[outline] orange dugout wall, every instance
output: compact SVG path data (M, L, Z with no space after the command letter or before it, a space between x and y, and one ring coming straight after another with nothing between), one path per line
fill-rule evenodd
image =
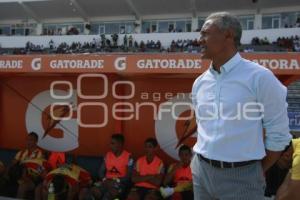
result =
M137 157L143 153L143 141L148 137L154 137L158 140L160 147L160 154L165 160L177 159L176 146L184 135L186 122L189 118L191 101L189 95L194 79L209 67L209 61L201 60L198 54L170 54L114 55L62 55L0 56L0 73L1 77L0 94L1 123L0 128L0 148L17 149L25 147L25 139L28 132L34 131L39 134L39 146L47 150L68 152L73 151L81 155L103 155L109 148L110 135L116 132L121 132L125 135L126 141L125 147ZM286 85L299 78L300 72L300 53L281 53L279 54L243 54L243 57L253 60L272 70L281 81ZM183 142L191 146L196 141L195 134ZM183 120L175 119L179 117Z

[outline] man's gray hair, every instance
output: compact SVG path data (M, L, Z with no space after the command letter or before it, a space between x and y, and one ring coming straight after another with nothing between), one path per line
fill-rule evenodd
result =
M240 42L242 34L242 28L240 23L238 19L234 16L227 12L215 12L217 13L213 13L207 17L205 21L210 20L212 20L215 25L221 30L226 30L230 29L233 30L234 34L234 39L235 45L236 47L240 45Z

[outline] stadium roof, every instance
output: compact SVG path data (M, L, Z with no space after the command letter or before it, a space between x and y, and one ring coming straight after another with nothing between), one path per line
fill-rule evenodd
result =
M33 19L39 22L50 19L67 18L79 18L85 21L89 21L94 18L108 17L127 16L132 17L132 19L139 19L145 16L165 14L166 15L187 14L191 16L195 16L200 13L224 10L238 10L251 9L255 10L257 9L296 6L300 6L300 0L224 0L220 1L212 0L0 0L0 20L26 20Z

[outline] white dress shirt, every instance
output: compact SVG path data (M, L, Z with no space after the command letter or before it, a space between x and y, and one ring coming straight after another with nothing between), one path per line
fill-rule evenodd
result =
M220 68L221 74L214 70L212 66L195 80L192 90L192 97L197 123L197 142L194 147L195 152L207 158L215 160L231 162L236 162L262 159L265 155L265 149L273 151L281 151L289 144L291 137L289 130L289 121L287 111L287 105L286 101L287 91L286 87L282 85L272 72L264 67L242 58L238 52L227 62ZM267 131L264 139L263 132L263 127Z

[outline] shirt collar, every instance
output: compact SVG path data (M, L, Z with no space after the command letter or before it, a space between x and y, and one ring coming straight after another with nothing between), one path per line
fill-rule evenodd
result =
M233 69L240 61L242 58L239 53L236 53L233 57L224 64L221 67L221 73L223 72L227 73ZM211 62L210 67L211 72L216 73L217 73L213 68L212 64Z

